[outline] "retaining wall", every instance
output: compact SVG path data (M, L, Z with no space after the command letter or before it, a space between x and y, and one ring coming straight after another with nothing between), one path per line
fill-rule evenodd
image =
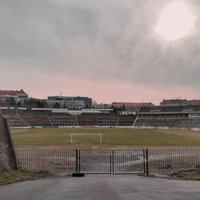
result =
M18 169L15 153L13 146L12 138L10 132L6 119L1 115L0 116L0 170L7 170L14 169Z

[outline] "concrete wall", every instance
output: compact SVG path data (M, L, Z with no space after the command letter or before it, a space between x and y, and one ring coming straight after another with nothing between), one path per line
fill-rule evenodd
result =
M18 169L16 157L13 145L12 139L8 125L6 120L1 114L0 117L0 170Z

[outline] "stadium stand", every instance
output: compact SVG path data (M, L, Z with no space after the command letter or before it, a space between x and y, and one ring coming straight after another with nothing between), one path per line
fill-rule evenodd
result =
M200 128L200 105L162 105L160 106L142 106L136 115L122 115L111 113L94 113L87 111L87 113L75 112L75 114L64 112L54 112L51 110L25 110L21 109L17 110L3 110L3 115L7 120L10 128L25 127L41 127L72 126L103 126L115 127L119 126L124 127L128 126L137 127L166 128L189 129L196 128Z
M104 115L99 115L98 118L98 126L116 126L117 124L118 116L114 115L108 115L102 114Z
M45 127L66 126L132 126L136 118L136 116L132 115L120 115L109 113L86 113L74 115L71 115L67 113L54 113L50 111L35 111L19 110L15 112L14 111L10 112L7 110L8 111L4 111L4 116L7 120L9 125L11 128L24 127L36 127L40 126Z
M44 112L37 112L32 111L28 112L22 112L19 114L18 114L23 121L30 126L52 126L51 122L50 122L46 113Z
M76 121L75 116L67 114L60 113L52 114L54 113L49 113L48 116L49 121L50 121L52 126L77 126L77 125Z
M187 129L196 128L200 128L200 105L169 105L165 106L147 106L143 107L139 110L137 122L136 121L135 126L142 127L154 127L179 128Z
M136 115L119 115L118 119L117 126L133 126L134 123L136 119Z
M14 114L4 114L5 119L6 118L9 125L9 127L13 128L16 127L23 127L30 126L24 122L18 115L13 113Z
M77 121L79 126L96 126L98 125L97 121L98 122L97 118L97 114L83 114L75 116L77 117Z

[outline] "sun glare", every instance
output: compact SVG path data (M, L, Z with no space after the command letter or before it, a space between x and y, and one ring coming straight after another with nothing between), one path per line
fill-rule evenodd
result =
M168 4L161 14L161 15L155 28L155 31L162 36L168 40L174 41L175 40L182 38L186 36L190 33L194 26L194 22L195 18L191 12L190 13L189 9L183 1L179 0L173 0L172 2Z

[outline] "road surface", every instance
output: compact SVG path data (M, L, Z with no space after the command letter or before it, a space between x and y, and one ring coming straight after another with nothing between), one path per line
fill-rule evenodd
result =
M65 177L47 178L40 180L27 181L4 186L0 186L0 199L5 200L80 200L78 199L85 200L151 200L149 199L156 200L200 200L200 181L187 181L166 179L162 178L148 177L133 175L87 175L84 177L70 177L72 176Z

